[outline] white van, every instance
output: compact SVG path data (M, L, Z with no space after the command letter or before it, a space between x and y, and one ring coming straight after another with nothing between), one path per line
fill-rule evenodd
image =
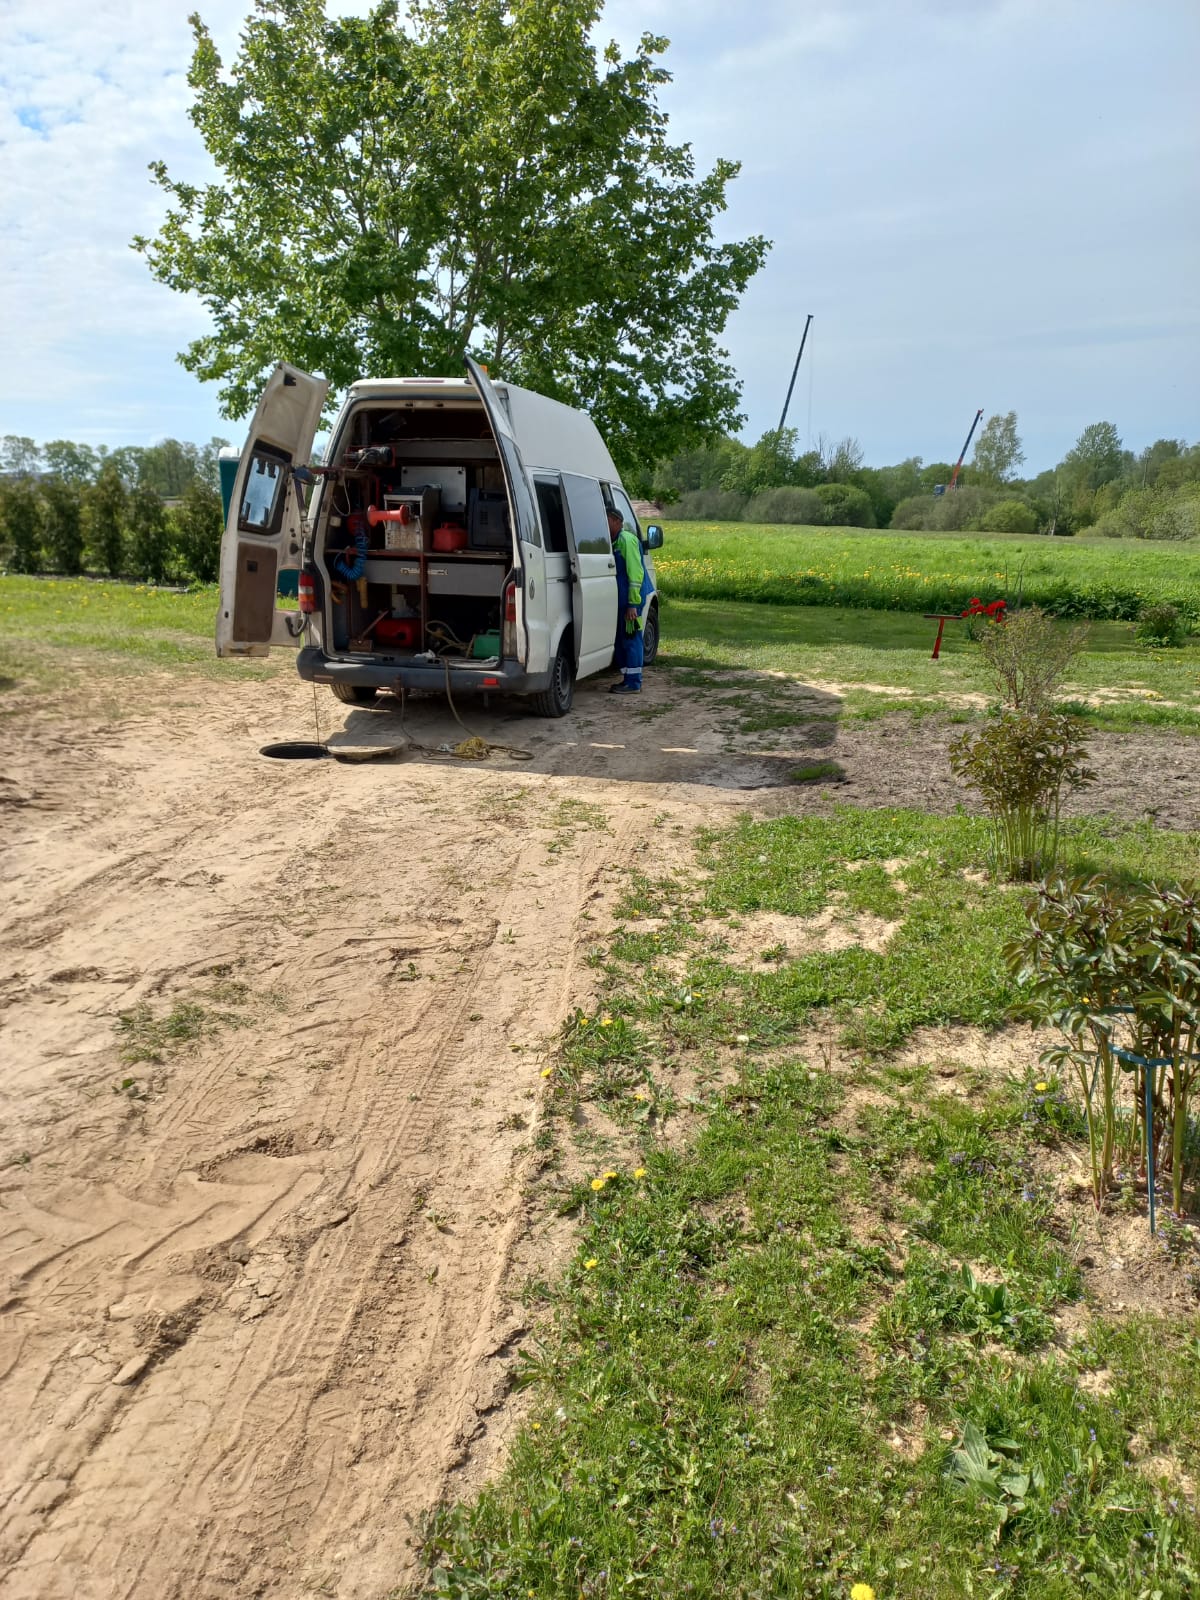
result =
M617 626L616 572L606 513L614 505L650 551L662 546L661 526L641 528L604 442L589 416L530 390L496 382L468 357L466 378L369 379L354 383L334 424L324 465L307 468L327 389L327 383L281 363L264 390L237 471L221 550L218 656L265 656L273 644L296 647L301 678L327 684L341 701L366 706L380 690L443 689L522 694L545 716L563 716L571 707L574 681L611 665ZM647 665L658 651L659 609L648 555L644 640ZM276 608L280 573L299 568L300 612Z

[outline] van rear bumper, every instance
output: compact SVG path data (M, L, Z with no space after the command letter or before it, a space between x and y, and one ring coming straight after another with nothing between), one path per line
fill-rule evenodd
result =
M446 687L446 669L444 665L410 665L396 660L342 660L330 658L318 647L309 646L299 651L296 668L303 681L373 688L379 690L427 690L444 691ZM495 666L485 666L477 662L451 661L450 684L453 692L480 692L518 694L533 694L549 688L551 672L527 674L517 663L505 662Z

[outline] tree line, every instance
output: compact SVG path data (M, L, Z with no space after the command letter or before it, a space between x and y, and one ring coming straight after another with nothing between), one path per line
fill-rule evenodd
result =
M135 577L158 583L168 580L211 582L217 578L223 518L216 460L225 440L214 438L204 447L169 439L148 447L97 448L63 439L40 445L22 435L0 437L0 566L11 572L77 575L88 571L114 577Z
M1161 438L1137 454L1125 447L1114 423L1090 423L1057 466L1028 479L1017 474L1025 458L1015 411L989 417L952 494L948 490L954 464L911 457L892 466L866 467L858 440L818 438L816 448L800 452L796 429L770 430L751 446L726 435L657 464L653 491L676 517L945 531L1071 534L1087 531L1102 536L1171 539L1200 537L1200 444Z

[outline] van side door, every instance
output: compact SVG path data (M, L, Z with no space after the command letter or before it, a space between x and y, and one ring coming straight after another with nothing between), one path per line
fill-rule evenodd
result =
M600 671L610 665L614 654L617 616L616 561L608 528L605 503L598 480L563 472L561 478L567 514L567 533L571 564L574 620L578 678Z
M216 652L219 657L266 656L272 644L299 647L299 628L292 632L300 613L277 610L276 596L279 571L301 566L303 506L291 468L308 462L329 384L281 362L270 377L259 402L237 470L220 554L220 597L216 629Z

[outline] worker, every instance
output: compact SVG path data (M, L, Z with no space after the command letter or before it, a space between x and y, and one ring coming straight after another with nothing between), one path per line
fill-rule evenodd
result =
M622 671L622 679L609 690L614 694L633 694L641 692L643 659L642 613L645 572L638 534L626 524L621 513L611 505L607 509L608 525L616 563L617 585L617 629L613 663Z

